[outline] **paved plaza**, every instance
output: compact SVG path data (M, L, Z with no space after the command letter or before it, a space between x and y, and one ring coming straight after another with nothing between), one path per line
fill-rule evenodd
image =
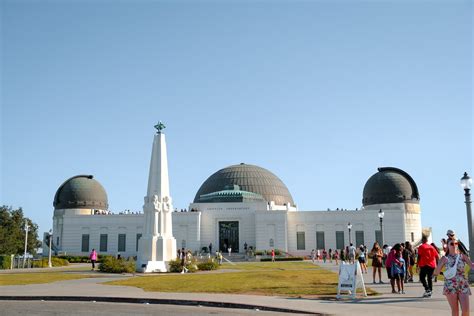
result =
M284 309L308 313L335 315L378 315L385 313L392 315L450 315L450 310L447 302L442 294L442 282L434 283L433 297L429 299L421 298L423 289L420 283L408 283L405 288L406 294L393 294L385 274L383 280L385 284L372 284L371 267L368 274L364 274L366 285L377 291L380 295L353 300L349 299L338 301L332 298L296 298L269 296L222 294L146 292L139 288L132 287L104 285L104 282L126 278L131 275L116 275L85 271L76 273L96 273L97 277L75 280L61 281L52 283L15 286L0 286L0 306L6 307L11 306L11 315L18 311L18 306L10 301L5 301L6 296L19 298L47 296L56 298L75 297L79 300L90 302L95 300L115 298L123 300L127 298L134 299L142 305L146 303L146 299L164 303L178 304L175 314L187 314L181 307L195 301L202 302L202 306L210 309L213 305L220 308L215 310L219 314L226 310L221 307L230 307L229 314L239 314L238 306L251 306L254 310L259 307L280 308L280 312L274 309L273 313L281 313ZM323 267L336 272L338 268L334 263L318 263ZM8 315L8 309L1 308L3 315ZM473 309L474 303L471 296L471 313ZM166 310L173 310L173 306L167 305ZM225 271L220 270L221 275L225 279ZM2 271L2 273L12 273L9 271ZM110 314L114 314L112 307ZM242 309L242 314L247 312Z

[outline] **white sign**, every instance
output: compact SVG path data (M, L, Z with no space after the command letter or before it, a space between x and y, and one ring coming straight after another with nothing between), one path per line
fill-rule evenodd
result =
M352 264L345 264L343 261L339 268L339 277L337 294L337 298L340 299L341 297L341 291L347 291L352 298L356 298L356 291L358 288L362 288L364 296L368 296L367 295L363 278L362 273L359 262Z

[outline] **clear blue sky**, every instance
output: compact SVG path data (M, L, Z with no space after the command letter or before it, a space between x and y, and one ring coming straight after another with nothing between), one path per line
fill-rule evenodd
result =
M423 227L432 227L437 242L448 228L455 229L463 240L467 240L467 223L463 192L458 182L464 171L473 174L472 45L472 5L470 1L110 1L38 1L2 0L1 5L1 194L0 203L20 207L45 231L52 226L54 192L64 180L76 174L92 174L107 190L111 211L140 210L146 190L154 124L161 119L166 125L171 192L176 208L186 208L205 179L220 168L242 162L259 165L270 170L285 182L301 210L319 210L361 207L363 185L382 165L405 169L414 179L420 189Z

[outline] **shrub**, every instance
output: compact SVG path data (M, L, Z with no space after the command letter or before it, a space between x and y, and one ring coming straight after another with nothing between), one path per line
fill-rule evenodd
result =
M254 254L257 255L261 255L259 256L263 255L263 251L259 250L257 250L257 252L256 250Z
M303 261L304 258L302 257L277 257L276 256L275 261ZM271 260L271 258L263 258L259 261L264 262L272 261Z
M199 270L203 271L216 270L219 268L219 263L218 265L217 261L210 259L210 260L203 262L198 263L197 266Z
M181 260L178 258L174 260L169 262L169 272L180 272L182 271ZM188 272L196 272L198 269L197 262L195 258L192 258L191 261L186 260L186 265L185 265L188 270Z
M11 265L11 255L0 255L0 269L10 269Z
M181 264L181 260L178 258L174 260L169 262L169 272L181 272L182 270Z
M109 273L131 273L135 272L136 267L135 266L135 261L132 259L126 260L122 258L118 259L112 256L103 256L101 261L100 262L99 267L99 271Z

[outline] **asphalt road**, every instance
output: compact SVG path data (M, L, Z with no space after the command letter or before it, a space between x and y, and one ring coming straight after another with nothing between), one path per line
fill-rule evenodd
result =
M139 304L111 303L93 302L73 302L43 301L0 301L0 316L21 315L49 315L95 315L109 315L120 316L131 315L135 316L142 315L191 315L195 316L212 315L296 315L298 314L278 313L252 310L221 308L172 305L150 304L151 305Z

